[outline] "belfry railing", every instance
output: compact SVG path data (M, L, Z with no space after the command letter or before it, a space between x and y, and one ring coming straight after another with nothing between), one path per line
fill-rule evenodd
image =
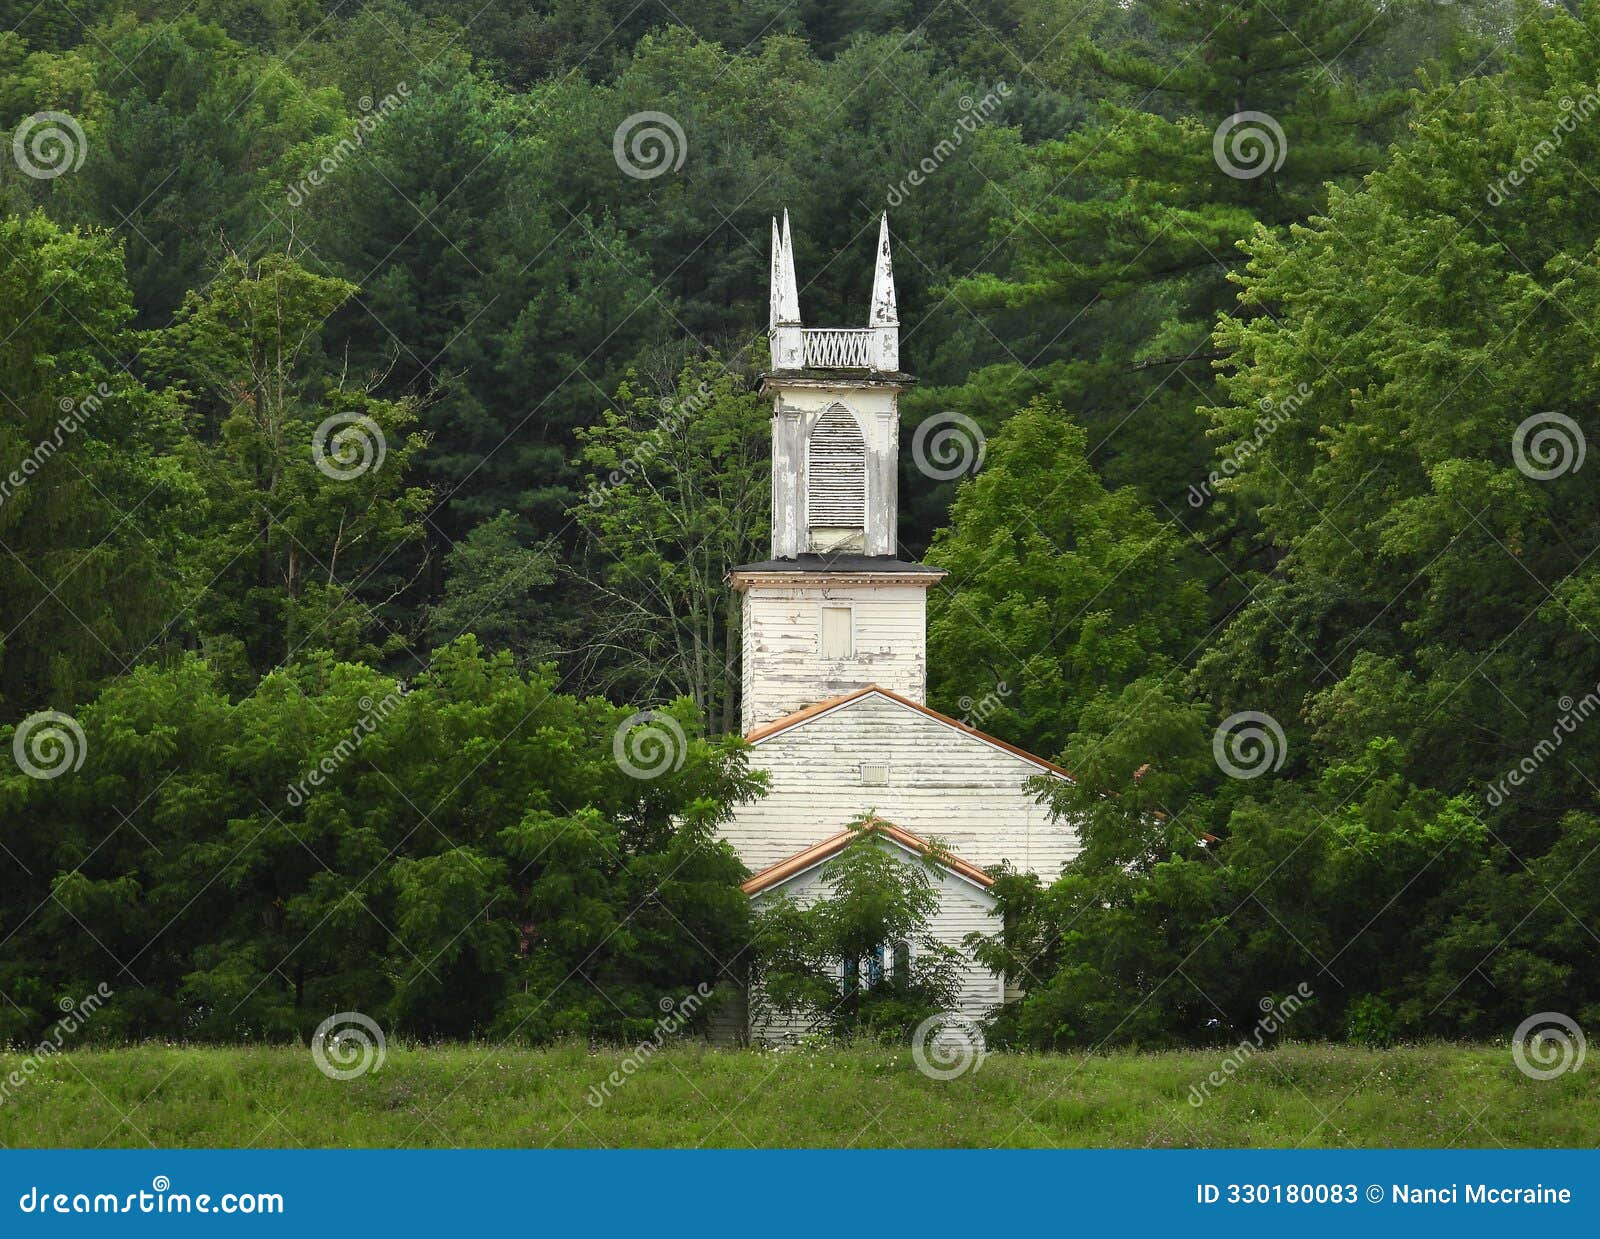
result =
M805 366L823 368L869 368L871 363L871 343L875 333L873 329L818 328L804 330Z

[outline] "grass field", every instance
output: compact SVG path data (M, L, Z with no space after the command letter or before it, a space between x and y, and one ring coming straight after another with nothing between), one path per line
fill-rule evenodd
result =
M1543 1082L1518 1072L1506 1047L1426 1045L1379 1051L1305 1044L1256 1055L1194 1106L1190 1090L1221 1066L1222 1050L1080 1057L991 1054L977 1070L947 1082L924 1077L906 1049L861 1046L770 1052L675 1048L650 1056L607 1097L590 1092L623 1063L623 1051L592 1052L579 1045L536 1050L463 1046L391 1047L381 1068L347 1082L325 1078L304 1049L144 1047L50 1055L16 1086L7 1083L0 1108L0 1141L10 1147L644 1146L873 1147L1593 1146L1600 1131L1600 1073L1589 1067ZM0 1083L25 1060L0 1054Z

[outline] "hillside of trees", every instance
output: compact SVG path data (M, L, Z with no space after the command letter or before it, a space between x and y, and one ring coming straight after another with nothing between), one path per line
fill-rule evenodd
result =
M1005 918L984 953L1029 988L993 1031L1019 1047L1181 1042L1254 1021L1261 996L1314 990L1296 1033L1363 1040L1494 1035L1540 1009L1600 1022L1600 571L1600 467L1583 467L1600 365L1600 0L1025 0L487 5L449 0L87 0L68 8L0 1L0 378L0 1042L37 1036L67 999L107 982L116 992L93 1035L229 1040L302 1036L335 1004L420 1036L632 1036L759 939L716 824L760 788L737 733L738 614L726 568L766 556L768 411L755 386L766 356L769 219L790 212L807 323L864 324L879 213L891 217L906 369L903 442L960 414L985 445L946 477L902 461L901 553L950 570L930 601L930 704L1071 768L1077 781L1040 790L1086 825L1086 853L1052 884L1001 874ZM649 779L628 773L639 752L665 744L672 759Z

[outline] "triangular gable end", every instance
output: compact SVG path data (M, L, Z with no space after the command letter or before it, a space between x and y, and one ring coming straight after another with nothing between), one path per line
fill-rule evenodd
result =
M1021 748L999 739L892 691L876 685L868 685L853 692L819 702L750 731L744 737L750 744L757 744L874 695L936 721L962 734L1035 765L1043 771L1075 783L1076 779L1068 770Z
M807 873L839 853L861 833L855 829L846 829L755 874L741 885L742 891L752 896L774 889ZM871 832L919 859L931 859L943 869L987 894L994 879L978 867L952 853L936 851L928 840L880 818L874 818L871 827Z

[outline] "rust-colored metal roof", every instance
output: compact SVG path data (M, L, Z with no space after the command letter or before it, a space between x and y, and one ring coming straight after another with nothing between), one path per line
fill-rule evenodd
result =
M744 737L747 742L755 743L845 703L858 699L874 689L870 686L821 701L749 731Z
M756 743L771 737L829 711L874 693L896 702L1033 764L1047 771L1076 782L1075 777L1066 769L890 690L876 685L869 685L855 691L822 701L751 730L744 737L747 742Z
M911 850L930 857L946 868L985 888L993 886L993 879L980 868L948 852L936 848L927 840L881 818L873 817L860 829L847 829L761 871L745 881L740 888L747 894L753 895L777 885L837 853L863 832L879 833Z

